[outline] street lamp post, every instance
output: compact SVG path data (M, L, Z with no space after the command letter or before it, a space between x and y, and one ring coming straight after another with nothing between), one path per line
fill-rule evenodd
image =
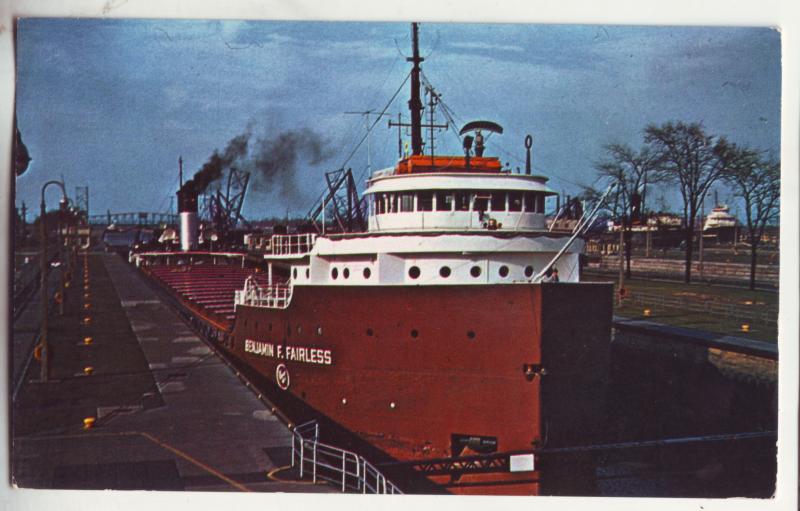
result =
M48 381L49 365L49 347L47 338L48 322L48 297L47 274L48 265L47 256L46 202L45 201L45 192L47 187L51 185L57 185L62 191L63 200L67 200L66 192L63 183L59 181L52 180L47 182L43 185L41 190L40 219L40 241L41 245L40 250L40 276L41 298L41 329L40 338L41 368L40 379L44 382Z

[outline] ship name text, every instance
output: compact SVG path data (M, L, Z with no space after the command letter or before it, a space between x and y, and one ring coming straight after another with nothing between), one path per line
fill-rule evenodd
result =
M323 365L332 365L332 354L331 350L301 346L283 345L245 339L244 346L244 352L270 358L276 358L291 361Z

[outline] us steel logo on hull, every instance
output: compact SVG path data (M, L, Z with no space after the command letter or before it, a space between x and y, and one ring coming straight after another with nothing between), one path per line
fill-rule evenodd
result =
M275 378L278 385L283 391L289 388L290 382L290 378L288 370L284 364L279 364L276 368L275 374Z

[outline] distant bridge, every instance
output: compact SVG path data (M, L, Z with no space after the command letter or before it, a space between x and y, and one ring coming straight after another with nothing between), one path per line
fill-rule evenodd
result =
M158 226L163 224L170 225L176 225L179 221L178 215L169 213L137 212L114 213L108 212L109 213L98 215L90 215L88 218L90 225L97 225L97 226L114 224L120 226Z

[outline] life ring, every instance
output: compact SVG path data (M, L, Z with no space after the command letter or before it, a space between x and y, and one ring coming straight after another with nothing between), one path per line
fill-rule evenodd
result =
M54 300L57 304L61 304L63 300L63 298L61 292L56 291L54 295Z
M33 353L34 357L37 361L41 361L41 359L43 348L42 344L37 344L35 348Z

